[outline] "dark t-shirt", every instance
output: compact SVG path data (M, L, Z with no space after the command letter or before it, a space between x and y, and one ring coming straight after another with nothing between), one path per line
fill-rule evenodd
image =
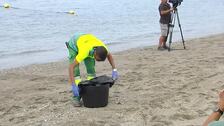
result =
M166 13L168 14L161 15L161 11L165 11L170 9L172 7L167 3L161 3L159 6L160 19L160 23L165 24L169 24L171 21L171 13Z

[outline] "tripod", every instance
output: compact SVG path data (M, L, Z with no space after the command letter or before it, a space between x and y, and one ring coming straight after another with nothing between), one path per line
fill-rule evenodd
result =
M171 22L171 24L169 24L169 34L168 32L169 36L168 34L169 40L169 46L168 51L170 51L171 47L173 32L173 31L175 24L176 17L177 17L178 23L179 26L182 39L182 41L184 49L186 49L185 44L185 43L182 30L179 17L177 8L174 9L176 10L174 10Z

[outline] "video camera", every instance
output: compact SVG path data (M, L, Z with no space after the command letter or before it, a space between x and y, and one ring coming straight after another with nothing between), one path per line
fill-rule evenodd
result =
M170 3L172 3L174 8L175 8L180 5L182 4L180 3L184 1L182 0L169 0Z

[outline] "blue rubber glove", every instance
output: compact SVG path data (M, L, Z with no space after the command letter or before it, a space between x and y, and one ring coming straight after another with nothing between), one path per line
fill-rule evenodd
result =
M118 78L118 74L117 69L113 69L112 74L112 78L113 80L117 80Z
M77 84L72 83L72 89L73 95L77 97L78 95L79 97L79 87L75 85Z

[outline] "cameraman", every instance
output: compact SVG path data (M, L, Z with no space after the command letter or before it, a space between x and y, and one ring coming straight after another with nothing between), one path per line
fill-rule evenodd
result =
M161 0L161 2L159 6L160 19L161 35L159 41L158 51L159 50L169 49L168 48L166 45L167 37L169 33L169 23L171 23L171 12L175 9L171 8L171 7L168 2L168 0Z

